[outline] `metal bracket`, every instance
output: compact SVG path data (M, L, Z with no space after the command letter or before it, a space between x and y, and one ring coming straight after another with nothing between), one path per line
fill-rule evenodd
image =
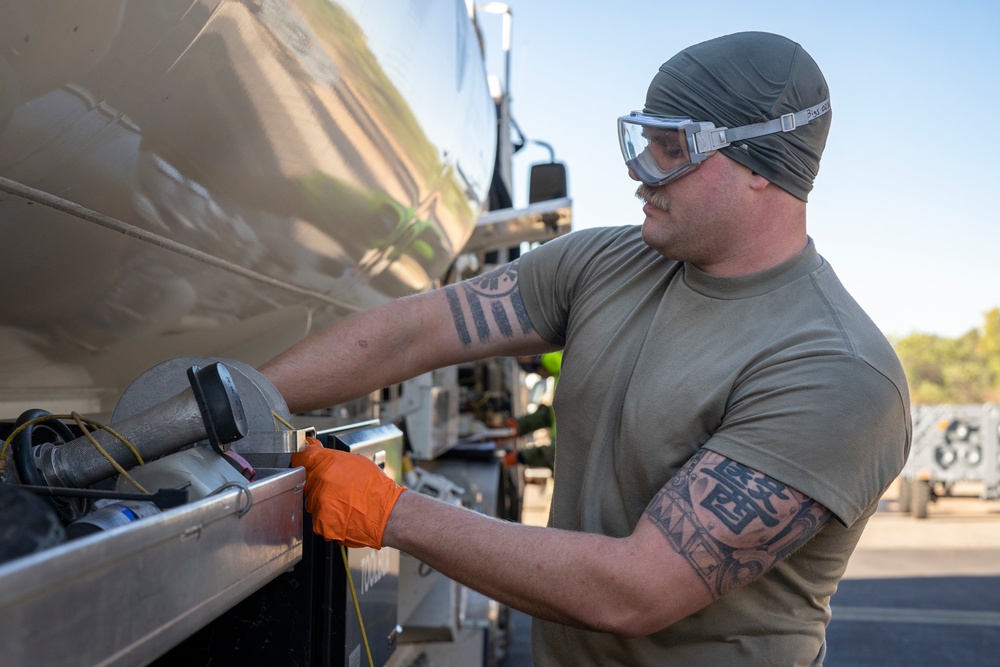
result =
M300 452L305 450L307 437L316 437L316 428L309 427L302 429L283 431L251 432L233 445L232 449L241 454L286 454Z

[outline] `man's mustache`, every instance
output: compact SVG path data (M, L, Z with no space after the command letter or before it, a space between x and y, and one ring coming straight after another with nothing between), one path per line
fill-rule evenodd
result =
M666 210L670 207L665 194L663 188L653 187L644 184L640 184L636 191L635 196L646 203L650 204L662 210Z

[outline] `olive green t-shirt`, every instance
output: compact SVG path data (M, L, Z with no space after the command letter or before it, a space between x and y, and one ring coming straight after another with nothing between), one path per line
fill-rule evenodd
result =
M721 278L663 257L643 242L639 226L577 231L523 255L519 267L519 292L534 328L547 340L565 347L554 405L559 420L550 526L619 537L631 534L654 495L702 446L789 485L830 509L837 518L806 545L758 579L660 632L634 640L535 620L532 649L537 667L600 665L821 665L831 596L877 500L902 468L911 441L908 394L904 373L889 343L847 292L811 242L801 254L777 267L747 276Z

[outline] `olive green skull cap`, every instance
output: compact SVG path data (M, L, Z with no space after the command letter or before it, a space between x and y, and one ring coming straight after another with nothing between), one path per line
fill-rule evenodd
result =
M743 32L720 37L687 48L663 64L649 86L644 112L668 116L680 116L731 128L767 121L817 105L829 97L828 86L817 64L800 45L782 36L760 32ZM812 188L830 127L831 112L789 132L781 132L736 142L720 151L803 201Z

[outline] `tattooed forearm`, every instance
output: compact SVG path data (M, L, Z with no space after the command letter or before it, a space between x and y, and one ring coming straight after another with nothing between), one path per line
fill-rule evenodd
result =
M463 347L471 344L472 340L467 327L461 304L456 288L452 285L444 289L452 315L455 321L456 329Z
M666 538L672 549L687 560L705 583L714 599L751 581L800 547L821 529L832 516L827 509L796 491L771 478L708 450L702 450L660 491L647 508L646 516Z
M471 345L473 340L468 322L471 318L477 341L486 342L496 333L507 338L513 337L515 333L512 317L516 321L521 333L527 334L533 330L517 287L517 260L483 275L456 285L446 287L445 291L460 341L463 346Z

